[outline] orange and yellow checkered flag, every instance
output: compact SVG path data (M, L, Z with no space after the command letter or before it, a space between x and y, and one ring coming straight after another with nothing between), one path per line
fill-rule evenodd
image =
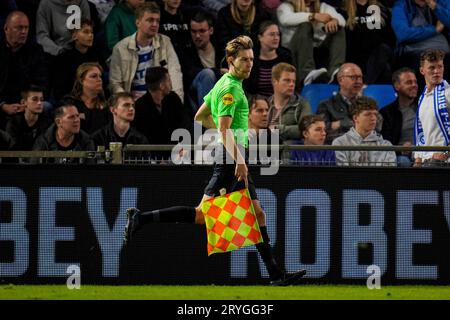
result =
M246 246L254 245L263 241L248 189L244 189L206 200L202 204L202 211L204 215L207 232L207 246L208 256L214 253L221 253L231 251Z

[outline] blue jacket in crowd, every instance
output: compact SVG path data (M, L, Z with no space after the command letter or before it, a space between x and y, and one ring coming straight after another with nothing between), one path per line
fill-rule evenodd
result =
M295 164L305 166L336 166L336 158L334 150L319 150L315 151L311 150L291 150L291 159ZM294 141L293 144L304 145L303 141Z
M429 38L438 34L435 25L431 25L420 27L413 27L411 23L416 14L417 8L414 0L397 0L394 5L392 11L392 27L396 35L398 46L403 44L421 41ZM450 30L450 1L446 0L436 0L437 6L433 12L438 19L446 26L447 30Z

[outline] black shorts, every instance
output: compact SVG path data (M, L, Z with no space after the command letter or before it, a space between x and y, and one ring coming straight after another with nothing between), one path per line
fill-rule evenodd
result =
M238 181L235 175L235 164L229 162L233 161L229 155L227 160L227 154L223 146L216 148L215 161L213 167L213 174L209 182L204 191L204 194L215 197L220 195L220 190L225 188L227 194L228 193L246 188L245 187L245 181ZM248 189L252 200L257 200L256 188L253 180L249 172L248 177ZM246 163L248 163L248 152L242 148L241 150L241 154L245 154Z

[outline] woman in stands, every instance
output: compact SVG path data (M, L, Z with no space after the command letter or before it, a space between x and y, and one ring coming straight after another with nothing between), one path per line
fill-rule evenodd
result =
M109 111L106 107L106 102L103 87L103 83L102 79L103 69L98 63L88 62L80 65L77 69L75 82L71 94L70 98L74 99L74 103L77 108L80 115L81 123L81 129L90 134L107 124L111 116Z
M365 84L384 83L391 83L393 56L393 49L395 45L395 36L391 27L391 18L389 10L385 7L377 0L345 0L343 14L346 19L346 40L347 48L346 61L355 63L362 69L365 79Z
M294 63L297 68L297 83L306 85L312 83L324 83L333 82L338 70L339 66L345 62L345 21L342 15L337 12L335 8L318 0L287 0L278 7L277 12L278 19L281 26L282 38L282 45L287 47L291 50L292 54L295 59ZM321 64L326 67L318 68Z
M304 145L324 145L326 134L326 127L324 119L318 115L305 115L299 123L299 128L303 140L297 144ZM332 166L336 164L335 152L332 150L293 150L291 153L291 159L294 164L309 166L316 166L321 165Z
M259 94L269 98L273 93L273 89L271 77L272 69L273 66L281 62L292 64L292 57L289 49L280 46L281 34L278 26L275 22L268 20L261 23L258 33L258 40L254 52L254 64L249 78L244 81L244 87L247 93L254 94Z

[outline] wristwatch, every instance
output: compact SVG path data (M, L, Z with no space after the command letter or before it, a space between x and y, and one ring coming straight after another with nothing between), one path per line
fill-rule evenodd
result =
M313 13L311 13L308 18L308 20L312 22L313 21L315 20L314 17L315 14Z

